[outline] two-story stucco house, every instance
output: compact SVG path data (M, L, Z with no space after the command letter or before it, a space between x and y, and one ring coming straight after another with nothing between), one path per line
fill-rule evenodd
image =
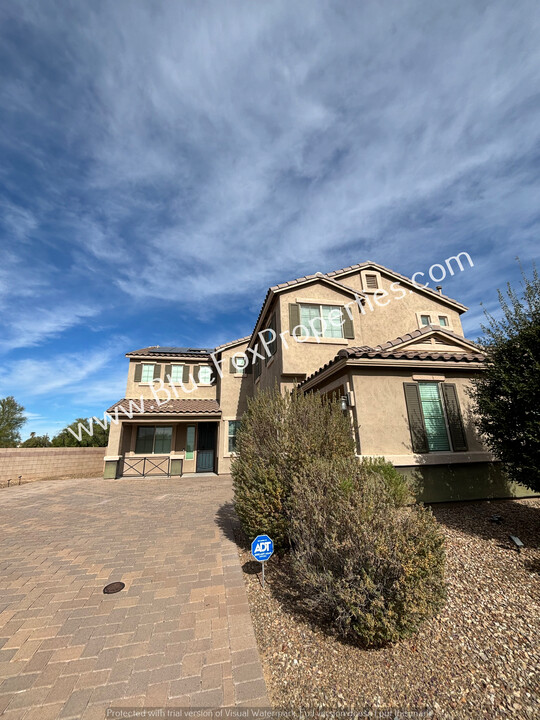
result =
M506 493L496 489L492 473L471 491L470 479L457 481L457 469L491 467L491 457L475 433L467 390L471 378L482 371L483 357L477 346L464 337L460 316L468 309L456 301L377 264L368 262L339 270L307 276L269 288L251 335L215 348L150 347L127 353L129 364L126 396L108 410L113 415L118 414L119 422L111 425L105 472L106 477L200 473L228 474L235 447L235 434L248 399L260 389L278 385L284 393L297 386L306 391L338 394L352 421L358 455L382 455L401 468L438 468L442 492L431 493L444 500L457 496L450 486L455 480L467 497Z

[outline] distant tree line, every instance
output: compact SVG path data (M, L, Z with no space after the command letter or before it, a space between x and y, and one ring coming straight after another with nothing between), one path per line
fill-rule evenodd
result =
M21 443L20 431L26 422L25 408L17 402L13 396L0 399L0 447L19 447L32 448L55 447L107 447L108 441L109 429L105 430L98 425L94 427L94 431L92 437L82 431L80 441L67 429L70 428L79 436L78 427L79 423L87 425L86 418L78 418L50 439L48 434L41 435L31 432L29 438Z

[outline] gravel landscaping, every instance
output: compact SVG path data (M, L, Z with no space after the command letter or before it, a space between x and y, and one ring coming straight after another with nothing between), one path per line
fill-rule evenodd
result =
M519 500L439 504L432 508L447 538L447 572L448 598L444 611L423 626L418 635L396 645L375 650L361 648L332 636L325 628L314 625L291 581L287 559L273 558L267 565L265 590L260 584L259 564L253 562L245 542L238 538L251 611L270 698L274 708L367 709L376 710L401 709L436 718L540 718L540 498ZM526 546L519 554L507 536L516 534ZM492 521L492 515L502 516L499 524Z

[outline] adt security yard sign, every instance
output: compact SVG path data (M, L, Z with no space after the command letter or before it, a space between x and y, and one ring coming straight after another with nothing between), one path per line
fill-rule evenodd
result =
M258 535L253 541L251 545L251 552L253 557L258 561L262 563L262 585L264 588L264 575L265 567L264 563L272 556L274 549L272 539L265 535Z

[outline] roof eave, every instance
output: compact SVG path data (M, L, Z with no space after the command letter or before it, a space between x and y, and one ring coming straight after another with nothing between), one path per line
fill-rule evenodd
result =
M446 360L427 358L365 358L343 357L338 356L325 368L319 371L299 384L299 388L304 390L316 385L337 373L339 371L347 367L362 366L371 366L395 368L411 367L416 368L427 365L431 368L436 369L469 370L477 370L481 371L485 369L484 362L480 361L450 360Z

